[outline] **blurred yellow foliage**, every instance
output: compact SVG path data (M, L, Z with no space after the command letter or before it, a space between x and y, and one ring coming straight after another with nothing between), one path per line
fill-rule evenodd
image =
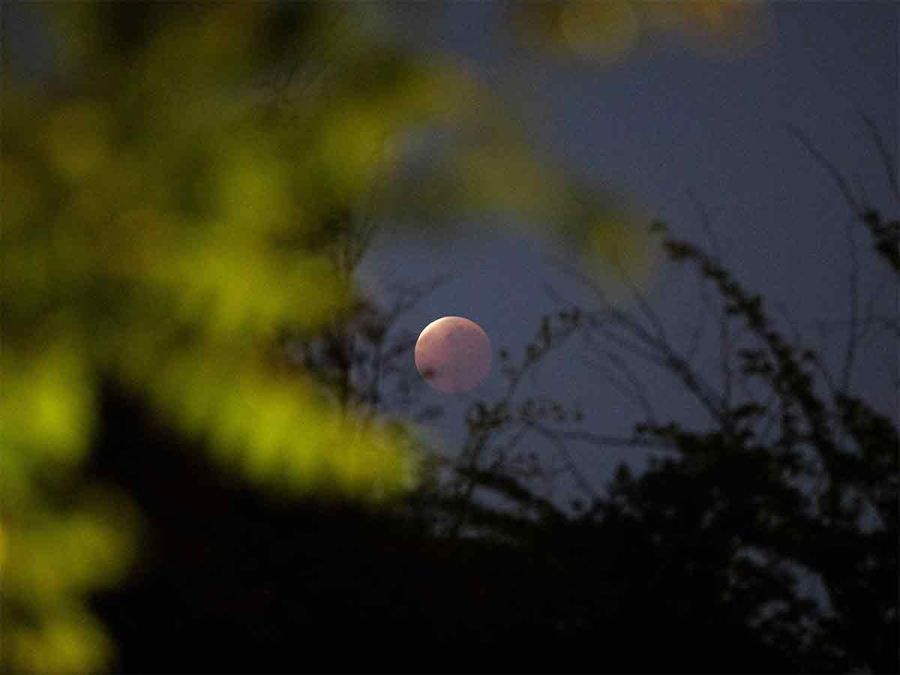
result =
M334 220L366 209L381 219L497 210L581 240L616 220L607 204L569 186L563 173L537 160L502 108L454 63L411 56L386 41L377 5L296 3L60 3L33 8L53 37L54 72L26 78L8 52L3 53L2 179L2 410L3 500L0 516L4 668L14 672L90 672L111 666L115 648L84 607L90 593L119 579L133 556L137 518L117 496L78 483L78 470L98 426L100 384L111 380L137 394L177 431L203 442L214 457L262 487L288 495L316 491L379 501L410 488L417 474L408 432L385 421L367 421L329 405L310 379L275 354L283 330L311 334L348 309L355 290L337 271L328 244Z
M555 3L522 3L517 14L520 31L526 38L557 51L567 52L608 63L620 60L639 45L642 37L670 34L684 38L691 47L714 51L723 56L763 44L767 29L767 15L763 0L683 0L673 1L611 0L563 0Z

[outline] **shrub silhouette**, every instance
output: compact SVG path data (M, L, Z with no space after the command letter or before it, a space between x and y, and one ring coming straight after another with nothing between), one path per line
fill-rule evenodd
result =
M533 151L501 102L443 59L422 59L390 42L363 5L233 3L206 5L55 5L44 8L61 59L51 73L33 76L4 51L2 180L15 199L3 200L3 402L2 603L5 671L388 669L555 669L563 662L589 669L896 669L896 428L843 386L822 392L812 370L817 361L774 328L759 297L748 294L714 258L685 242L668 241L668 254L698 269L756 340L733 364L734 376L760 381L777 400L723 405L669 345L622 313L568 308L543 322L521 360L503 360L509 386L500 401L480 401L467 415L469 435L458 462L437 461L395 412L424 421L441 411L420 407L410 369L402 366L414 336L392 331L393 322L422 289L403 289L390 309L360 295L351 275L375 225L433 222L472 212L554 224L552 233L609 260L638 240L616 198L581 186ZM575 333L605 329L610 319L635 333L714 414L718 425L703 432L648 422L630 439L595 438L564 427L579 416L546 397L520 401L522 378ZM606 495L570 511L534 491L527 478L545 471L538 457L514 468L496 460L514 422L562 447L576 439L664 446L671 456L637 477L622 471ZM672 15L725 29L731 15L704 1L666 9L617 4L607 17L570 2L546 11L518 10L540 43L608 57L606 21L637 21L641 31L672 25ZM878 251L896 271L897 223L870 209L858 212ZM794 592L800 576L821 578L831 605L824 609ZM574 43L558 22L587 20ZM407 494L417 471L423 484ZM758 433L772 419L773 435Z
M662 246L671 260L696 272L717 292L724 322L744 326L743 341L729 351L731 378L756 383L754 398L732 397L712 386L639 318L616 308L567 308L544 320L521 358L500 354L509 385L501 400L476 402L468 413L469 438L457 462L434 465L434 477L404 501L378 512L335 501L272 502L232 477L198 464L203 456L170 435L136 401L113 387L106 392L104 427L93 470L133 495L150 522L156 554L130 583L98 598L97 606L122 649L121 669L245 670L348 669L816 672L858 670L893 672L897 667L897 578L898 438L895 424L839 384L816 354L780 332L761 297L746 290L716 258L692 243L664 236ZM577 428L581 414L543 396L516 396L527 373L577 333L613 327L632 337L713 414L708 429L647 421L628 439L605 438ZM519 425L562 445L577 441L655 446L665 451L640 474L622 466L604 493L571 508L540 495L528 477L545 470L539 458L530 471L496 460ZM382 405L410 372L373 367L375 353L408 354L413 336L392 334L392 312L361 304L355 318L300 347L305 363L348 406ZM415 407L415 392L401 390L400 401ZM858 223L884 222L869 209ZM408 307L420 290L410 291L396 307ZM896 222L878 230L896 239ZM342 351L352 336L356 359ZM814 581L819 592L804 591Z

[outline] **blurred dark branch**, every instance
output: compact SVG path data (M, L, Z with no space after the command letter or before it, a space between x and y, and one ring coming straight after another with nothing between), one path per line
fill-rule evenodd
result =
M867 210L862 216L863 222L872 237L875 250L879 255L892 269L896 273L900 273L900 220L885 222L879 211Z
M900 182L898 182L898 177L896 156L891 152L880 129L871 117L863 112L858 112L869 133L873 143L880 156L892 192L900 201Z
M840 171L827 158L815 145L803 131L792 125L787 125L788 132L798 140L812 157L820 164L832 178L836 184L840 192L855 215L862 217L864 213L864 210L859 203L846 179Z
M722 395L723 407L727 408L731 406L733 382L732 356L733 337L731 331L731 323L728 319L720 303L715 303L716 312L719 316L719 360L723 391ZM695 193L691 191L689 196L694 204L703 230L710 243L713 258L724 266L724 261L718 239L713 229L710 217L707 208L699 200ZM712 308L713 304L708 298L705 284L701 284L701 292L709 307Z
M874 248L879 254L895 271L900 272L900 221L884 222L879 212L861 205L843 174L836 168L802 131L789 125L788 130L806 149L812 156L832 177L845 200L857 218L865 225L873 239ZM894 190L897 190L896 166L890 155L884 152L886 158L885 167ZM876 142L880 149L884 147L883 139ZM874 132L876 139L882 139L876 128Z
M536 420L530 420L525 423L528 428L536 432L541 436L549 440L562 458L570 475L573 477L578 488L588 497L593 501L599 497L596 486L591 483L583 473L571 455L570 450L563 436L551 430Z
M607 300L606 295L594 280L574 269L564 266L563 271L594 292L603 309L586 314L589 327L596 330L606 338L632 354L677 375L713 419L721 420L722 416L722 405L716 398L713 388L690 365L689 361L673 346L662 327L662 323L643 293L622 269L622 275L643 315L651 324L651 328L644 327L641 322L627 312L615 307Z
M625 360L614 352L595 343L589 333L585 333L585 343L592 351L601 354L626 380L622 382L617 375L603 364L588 356L588 363L602 371L609 382L615 387L618 392L635 403L642 411L646 419L654 421L656 417L651 401L645 386Z
M334 317L329 328L314 336L288 338L289 349L303 367L323 385L323 390L334 398L336 405L363 420L370 420L385 413L385 404L389 398L392 409L409 407L413 401L413 393L422 386L421 380L410 371L409 358L417 339L407 331L397 332L396 327L403 316L419 302L446 281L446 275L422 284L391 283L383 298L357 297L350 309ZM336 213L324 221L313 244L323 250L330 258L336 274L349 288L355 284L354 277L360 264L371 247L378 228L373 219L348 213ZM414 413L412 417L433 417L440 412L432 408Z
M563 346L579 327L582 319L580 309L560 310L556 315L543 317L535 336L526 346L519 360L512 360L506 348L498 351L500 371L507 380L507 386L499 399L489 403L479 401L470 406L466 413L467 437L462 451L457 461L457 474L449 490L464 501L471 501L479 488L486 487L479 482L485 474L482 466L489 454L494 456L493 471L497 476L507 476L505 472L509 466L506 455L523 437L524 431L530 429L530 422L543 415L564 416L561 406L557 404L545 405L530 397L518 405L517 400L523 381L553 352ZM464 528L469 515L463 508L449 528L450 537L457 537ZM505 444L497 445L497 438L504 434L513 437ZM498 450L501 459L497 462Z
M848 272L848 296L850 328L847 332L847 337L844 360L841 372L840 383L840 388L845 391L849 389L852 370L855 358L859 328L859 263L853 222L847 222L845 228L845 234L850 264L850 268Z
M694 190L688 190L687 194L689 199L694 207L699 221L710 246L710 249L714 257L724 262L723 257L723 253L717 236L713 228L707 207L702 203Z
M553 436L564 441L582 442L597 446L601 449L611 447L668 450L674 450L675 446L671 441L649 437L634 436L630 437L624 437L600 434L584 430L554 429L538 422L531 422L530 426L541 433Z

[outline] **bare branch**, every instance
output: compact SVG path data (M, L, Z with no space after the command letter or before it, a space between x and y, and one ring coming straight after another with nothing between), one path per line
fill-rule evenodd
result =
M850 264L850 269L848 273L848 284L850 323L847 333L847 338L844 361L841 373L840 386L842 391L848 392L852 370L856 355L857 337L860 329L859 325L859 266L858 255L854 233L853 223L848 222L845 228Z
M812 142L805 133L798 128L792 125L787 125L788 130L804 147L810 154L831 176L845 200L855 215L862 217L865 212L854 195L847 180Z
M861 118L867 129L884 165L885 170L892 193L900 200L900 183L898 183L898 177L896 157L892 155L879 128L871 117L865 113L859 112Z

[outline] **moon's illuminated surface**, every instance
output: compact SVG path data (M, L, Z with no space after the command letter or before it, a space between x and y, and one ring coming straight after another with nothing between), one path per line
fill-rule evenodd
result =
M447 316L436 320L426 326L419 336L415 348L415 364L420 374L434 389L446 393L457 393L470 390L480 385L489 372L491 364L491 345L488 337L478 324L466 318L454 316Z

